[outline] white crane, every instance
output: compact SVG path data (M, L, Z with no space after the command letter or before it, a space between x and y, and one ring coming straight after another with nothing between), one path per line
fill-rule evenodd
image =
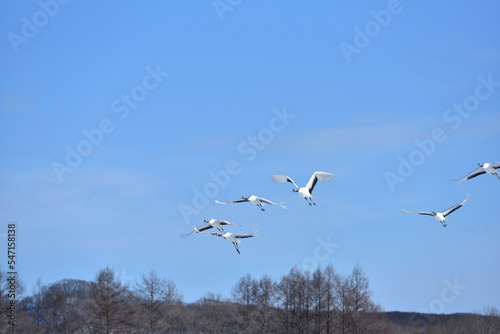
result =
M409 213L424 215L434 216L436 220L440 222L445 228L448 225L444 222L447 220L445 217L458 209L468 202L469 198L469 194L463 201L456 205L442 212L434 212L434 211L430 213L428 212L412 212L401 209L402 212Z
M202 232L198 230L195 227L195 231L199 233L206 234L210 234L216 236L222 237L231 242L234 246L237 252L240 254L239 247L238 249L238 244L241 243L241 239L254 237L262 234L254 232L253 234L249 234L229 233L218 233L212 232L214 233L206 232Z
M324 181L329 182L333 179L334 175L326 172L314 172L305 187L300 187L289 177L285 175L279 174L275 174L271 175L271 180L276 183L285 182L289 182L293 184L297 189L292 189L293 192L298 192L300 196L306 200L309 205L317 205L312 199L312 192L318 180L319 181Z
M473 178L479 175L487 173L497 177L499 180L500 178L496 170L500 168L500 163L486 163L482 164L478 163L479 167L470 173L460 179L455 181L455 182L459 183Z
M182 237L185 238L190 236L198 232L204 231L212 228L216 228L221 232L225 232L223 228L225 226L230 225L241 226L241 225L223 220L217 219L211 219L209 220L204 220L204 224L198 227L195 227L193 231L191 233L185 234L181 234Z
M249 202L255 204L263 211L265 211L265 210L262 205L268 204L278 206L280 206L286 209L288 209L286 207L281 204L277 204L270 201L264 198L259 197L252 195L248 197L241 196L243 197L240 199L235 200L227 202L222 202L215 200L216 203L221 204L238 203Z

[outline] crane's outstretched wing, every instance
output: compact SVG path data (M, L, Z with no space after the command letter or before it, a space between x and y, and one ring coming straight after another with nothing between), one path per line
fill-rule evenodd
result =
M182 238L186 238L196 233L197 233L197 232L193 230L192 232L185 234L180 234Z
M289 182L291 183L298 189L300 188L291 178L285 175L279 174L274 174L269 178L275 183L285 182Z
M248 199L246 198L242 198L235 200L226 202L222 202L215 200L216 203L221 204L237 203L248 202Z
M411 213L415 214L424 215L435 216L431 213L427 212L412 212L401 209L400 209L402 212L407 213Z
M460 179L454 181L454 182L459 183L463 182L463 181L471 179L482 174L484 174L486 173L482 167L478 168L468 174Z
M249 238L261 235L264 235L260 233L254 233L252 234L234 234L234 237L239 238L237 239Z
M324 172L317 172L313 173L306 186L306 187L309 191L311 194L313 190L318 180L319 181L324 181L329 182L333 179L334 175L330 173Z
M197 233L201 233L201 232L212 228L214 227L210 224L206 223L198 227L194 227L192 232L187 234L181 234L181 237L185 238Z
M195 232L203 234L208 234L216 236L218 236L222 237L223 235L222 233L210 232L205 232L201 231L196 228L194 228Z
M263 198L260 198L260 201L267 204L268 204L282 207L286 209L288 208L283 205L281 204L284 202L282 202L279 204L275 203Z
M467 196L463 201L456 205L448 209L443 212L443 216L446 216L457 210L461 207L466 203L469 201L469 195L467 195Z

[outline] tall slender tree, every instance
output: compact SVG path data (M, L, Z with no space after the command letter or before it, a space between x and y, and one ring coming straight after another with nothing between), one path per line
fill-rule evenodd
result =
M346 301L348 306L346 312L347 318L346 327L349 333L357 334L366 333L383 333L388 329L383 326L380 326L381 323L379 317L381 310L380 306L375 303L372 299L372 292L369 287L369 281L367 276L359 264L356 264L351 273L346 279L345 285L346 284L348 295Z
M321 333L323 328L325 315L326 305L326 298L328 293L327 289L326 280L323 271L318 267L312 274L311 284L310 288L312 297L312 304L314 323L314 333Z
M257 326L254 320L256 305L257 281L250 276L250 273L240 278L232 289L232 293L233 301L237 304L239 331L243 333L252 332L253 328Z
M332 265L328 265L324 270L323 274L324 278L325 290L325 297L324 301L325 307L325 334L335 333L335 328L339 328L336 325L338 321L338 309L340 304L340 300L338 292L339 291L339 287L342 283L341 277L336 273L334 268Z
M149 333L154 333L159 331L164 332L170 332L174 326L170 321L172 310L169 306L174 306L181 302L181 297L177 290L174 282L161 277L152 269L147 276L143 274L141 281L135 285L134 290L143 310L141 322L141 327L147 329Z
M114 270L107 267L98 272L94 280L91 284L90 295L91 298L87 304L88 321L87 324L90 331L94 333L111 333L124 331L133 326L133 313L130 306L133 298L129 290L127 284L122 284L119 278L115 277Z
M258 324L260 324L258 333L271 333L275 331L276 327L276 321L273 319L276 315L275 309L276 305L276 284L269 276L265 275L258 281L256 288L256 302L258 309L256 318Z

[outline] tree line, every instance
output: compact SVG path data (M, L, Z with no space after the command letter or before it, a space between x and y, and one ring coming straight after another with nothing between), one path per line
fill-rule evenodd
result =
M32 293L17 302L16 327L8 324L8 312L9 300L5 273L0 271L0 291L1 317L0 332L35 333L263 333L331 334L342 333L360 334L365 333L497 333L500 326L500 313L492 307L488 311L489 316L471 315L461 315L448 319L435 315L408 314L397 312L383 312L380 306L374 302L367 275L358 264L347 276L337 273L331 264L323 269L319 268L312 272L294 267L277 281L266 275L260 278L255 278L248 274L240 278L233 286L230 299L209 291L195 303L185 303L173 280L160 277L154 270L142 276L141 280L133 285L121 281L109 267L99 270L92 281L65 279L45 286L39 279ZM24 289L21 283L17 288L18 294Z

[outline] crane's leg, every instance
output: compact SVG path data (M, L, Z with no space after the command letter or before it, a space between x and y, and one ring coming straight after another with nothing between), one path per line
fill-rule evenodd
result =
M312 205L309 201L307 197L304 197L304 198L309 205L311 206Z
M257 204L259 208L263 211L265 211L265 210L262 206L261 204Z
M239 255L240 253L240 252L237 244L233 242L233 246L234 245L236 250L238 253Z

